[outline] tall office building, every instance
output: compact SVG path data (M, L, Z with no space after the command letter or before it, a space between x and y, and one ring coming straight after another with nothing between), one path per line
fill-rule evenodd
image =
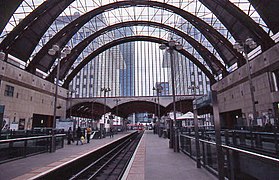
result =
M110 49L100 54L100 55L93 59L75 76L70 84L70 89L77 91L72 97L85 97L100 96L102 95L100 89L104 86L108 86L114 89L114 94L120 94L116 91L119 89L118 84L120 82L113 78L114 74L106 73L112 70L111 69L115 67L119 69L122 57L115 54L119 54L119 51L117 47L114 47ZM68 43L69 46L73 48L86 38L90 36L93 33L105 27L106 27L105 19L102 14L101 14L93 18L82 27L72 38ZM44 35L40 43L44 44L50 40L56 32L60 31L65 25L71 22L80 16L78 12L73 15L63 16L59 16L53 23L48 30ZM110 36L112 36L112 32L108 32L106 36L99 37L93 40L83 51L76 60L72 66L74 68L94 50L98 48L103 44L108 41ZM52 65L52 69L54 68L56 64ZM114 57L114 61L111 61L112 57ZM116 82L112 84L112 79ZM116 69L115 74L119 73ZM36 51L40 50L37 47Z
M155 87L159 89L160 89L159 97L160 96L166 96L171 95L169 89L169 82L156 82ZM156 93L158 92L154 91L154 96L158 95Z
M191 61L186 57L176 51L173 52L174 64L174 70L176 94L178 95L193 94L193 92L189 88L189 86L195 86L199 88L194 92L199 95L207 94L210 90L210 81L202 71ZM193 28L192 25L189 25L189 22L185 22L182 18L180 23L184 25L181 28L183 32L187 32L192 38L197 39L204 41L204 37L200 37L201 35L196 28ZM184 43L182 48L187 50L199 60L200 60L202 64L206 64L205 63L201 56L193 49L192 45L188 43ZM170 54L165 52L163 56L163 68L168 68L168 74L171 74L171 67ZM169 76L168 79L171 94L172 92L172 85L171 76ZM172 34L172 39L179 41L180 37Z
M119 45L119 52L122 55L124 63L125 63L124 68L121 69L119 73L120 96L134 96L135 94L135 42L127 42L127 43ZM132 35L132 29L128 27L124 27L114 32L115 39L119 38Z
M109 92L116 96L120 94L119 85L119 74L123 66L123 57L120 53L119 47L117 46L109 49L100 54L83 67L81 71L75 76L70 84L70 89L77 91L72 97L94 97L103 96L103 95L100 89L103 87L109 87L113 91ZM80 29L73 37L69 43L71 47L75 46L93 33L105 27L106 27L105 19L102 14L101 14L93 18ZM73 69L75 67L93 51L97 49L101 46L108 42L113 35L113 32L108 32L105 36L101 36L93 40L83 51L77 59L73 65ZM59 22L64 22L64 19L68 19L69 17L60 16L57 20L56 24L59 24ZM77 13L76 17L72 17L73 19L79 16Z

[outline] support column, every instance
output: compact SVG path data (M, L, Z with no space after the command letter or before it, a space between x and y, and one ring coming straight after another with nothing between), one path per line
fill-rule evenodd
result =
M220 120L218 104L217 95L217 91L213 90L212 91L212 104L213 108L214 124L215 131L216 147L217 152L218 170L218 176L219 180L224 180L224 158L221 145L221 131Z

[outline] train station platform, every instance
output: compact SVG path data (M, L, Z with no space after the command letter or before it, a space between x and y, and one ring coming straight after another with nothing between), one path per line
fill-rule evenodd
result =
M81 146L80 141L78 147L75 142L70 145L67 145L65 140L64 148L56 150L55 153L45 153L36 155L21 159L0 164L0 180L12 180L10 179L19 180L24 180L29 179L41 173L51 169L55 167L79 157L80 156L87 153L99 148L126 135L131 132L115 134L113 138L108 137L101 139L92 139L89 144L86 143Z
M173 151L173 149L168 148L169 140L164 138L159 138L157 134L153 134L153 131L146 131L140 143L131 163L130 163L124 179L131 180L194 180L216 180L217 178L206 170L202 168L196 168L196 162L186 155L182 153L177 153Z
M145 131L144 135L133 157L133 161L129 165L123 179L134 180L154 180L158 179L162 180L166 179L170 180L173 179L177 180L194 179L212 180L217 178L204 169L197 169L194 161L190 158L182 153L176 153L171 149L168 148L168 139L160 138L151 131ZM31 179L37 175L76 158L101 147L128 134L126 133L120 133L111 138L107 137L103 139L95 139L91 140L90 144L78 145L78 146L74 143L70 145L65 145L64 149L59 149L54 153L46 153L33 156L1 164L0 165L0 179L11 180L9 179L20 180Z

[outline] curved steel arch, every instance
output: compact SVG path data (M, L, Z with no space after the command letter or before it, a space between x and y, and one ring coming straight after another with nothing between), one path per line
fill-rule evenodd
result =
M144 112L152 113L158 116L157 108L155 111L154 107L155 103L157 105L159 104L152 102L154 101L146 101L134 100L132 101L126 102L113 107L114 108L108 108L110 107L106 106L106 111L107 113L109 109L115 116L117 112L117 115L124 118L129 116L130 114L139 112L146 113ZM69 112L71 109L73 117L74 116L80 116L90 118L101 118L102 114L104 114L104 104L100 103L94 103L94 108L92 108L92 102L84 102L76 104L68 109L67 110L67 117L69 117L70 112ZM188 112L193 110L192 100L181 100L177 99L176 103L177 111L184 113ZM173 104L171 101L171 103L166 106L167 107L160 105L160 112L161 116L162 116L168 112L174 111L173 110Z
M145 112L157 114L157 111L156 113L154 107L155 103L154 102L146 101L132 101L124 103L118 105L118 115L121 117L127 118L130 114L135 113L145 113ZM160 105L160 109L161 115L162 115L166 113L166 109L165 107ZM116 107L112 109L114 111Z
M277 0L248 0L253 6L259 14L263 20L274 34L276 34L278 31L279 33L279 11L278 9L279 5L279 1Z
M45 62L52 61L53 57L47 54L48 49L50 49L53 44L56 44L63 48L67 43L78 30L86 23L91 19L96 16L108 10L122 7L133 6L145 6L163 8L164 10L168 10L175 13L179 15L188 21L200 31L208 40L216 50L225 63L229 66L236 62L240 65L245 63L244 57L234 49L231 43L215 29L199 18L195 16L190 13L171 5L164 3L152 1L140 1L137 0L133 1L122 1L109 4L102 6L87 13L83 15L76 19L65 27L54 36L36 55L31 62L28 67L28 71L33 72L35 71L35 66L39 61L43 61L41 64ZM42 71L47 72L47 68L43 67L40 67Z
M200 2L210 9L228 30L236 40L243 41L244 41L249 37L253 38L257 43L261 45L263 51L267 50L268 49L274 45L275 43L267 33L253 20L241 10L239 8L229 1L219 0L200 0Z
M130 36L132 37L128 37L115 40L109 43L104 45L93 52L84 59L69 75L65 81L63 85L63 87L68 88L69 84L72 80L83 67L94 58L106 50L114 46L128 42L137 41L146 41L158 43L162 44L163 43L167 45L168 45L167 41L159 38L147 36ZM210 71L208 71L203 64L198 61L195 57L185 50L181 50L177 52L179 52L185 56L194 63L197 67L201 69L204 74L209 78L211 84L215 82L217 82L216 81Z
M61 14L68 5L75 0L62 0L64 1L56 0L51 1L46 1L43 3L25 18L10 32L0 45L0 49L4 51L2 52L8 53L26 62L29 58L36 47L39 41L55 19Z
M104 104L95 102L94 104L94 108L93 109L92 107L92 102L83 102L74 105L68 109L67 110L67 114L68 118L70 115L70 111L71 111L71 115L74 116L92 118L92 115L95 118L101 118L102 114L104 114L104 106L105 106L105 111L108 112L112 110L110 107L106 106ZM92 112L92 108L93 110L93 114Z
M13 14L22 2L24 0L11 0L7 1L0 1L0 34L2 33L6 25Z
M147 21L128 21L126 22L118 23L104 28L96 32L85 39L81 42L74 48L72 49L72 53L65 58L61 60L60 76L59 79L64 79L71 67L71 66L80 54L94 39L103 34L109 31L120 28L124 27L140 25L144 25L156 27L160 27L164 29L166 29L174 33L183 38L191 44L197 51L205 61L215 75L218 75L222 73L225 77L228 73L226 69L220 61L206 48L201 44L191 37L183 32L170 26L163 24L155 22ZM54 68L54 69L49 75L46 79L53 82L56 75L57 67ZM54 63L54 60L53 62L49 62L49 66L50 65Z

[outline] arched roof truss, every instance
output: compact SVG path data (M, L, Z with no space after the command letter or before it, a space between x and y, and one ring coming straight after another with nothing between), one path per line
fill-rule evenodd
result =
M63 87L67 88L72 80L77 74L86 64L97 56L101 53L110 48L119 44L122 44L127 42L138 41L146 41L153 42L161 44L165 44L168 45L167 41L159 38L147 36L132 36L130 37L129 37L118 39L104 45L93 52L84 59L73 71L69 74L64 82ZM204 65L199 61L191 54L185 50L183 49L177 52L179 52L185 56L191 61L200 69L201 69L204 74L208 77L211 83L217 82L216 81L214 78L214 77L208 69L206 69Z
M268 49L274 45L275 43L266 32L247 15L232 3L230 1L218 0L200 0L203 4L209 8L218 18L226 27L231 33L236 40L244 42L248 37L250 37L254 39L257 43L261 45L263 51L267 50Z
M257 11L260 15L261 17L270 29L274 34L278 33L279 29L279 9L278 11L279 4L279 0L249 0L249 1Z
M232 44L223 36L219 32L199 18L185 11L174 6L163 3L152 1L121 1L102 6L87 13L73 21L56 34L36 55L28 66L28 70L31 72L35 72L36 65L40 61L46 62L53 61L54 57L49 56L47 53L48 49L54 44L57 44L62 47L66 45L67 43L78 30L86 23L91 19L96 16L108 10L117 8L121 7L134 6L142 6L164 8L162 9L170 11L179 15L190 22L205 36L220 55L226 65L230 66L231 65L238 61L240 64L245 62L242 55L232 48ZM41 71L42 70L46 72L49 67L41 67Z
M58 15L70 5L75 0L55 0L51 1L45 1L24 19L19 24L3 41L0 46L2 50L17 57L25 61L30 58L30 56L38 42L46 30ZM136 0L134 1L129 1L109 2L110 4L100 2L99 7L83 15L84 19L82 21L91 16L93 11L97 10L99 12L122 7L137 6L156 7L179 14L193 24L208 39L218 52L227 65L229 66L237 61L239 65L244 63L243 58L240 54L233 50L230 43L222 36L216 35L215 31L211 31L210 26L200 19L181 9L183 1L181 5L176 7L166 3L151 1L142 1ZM206 7L212 11L227 28L229 30L236 40L240 40L249 34L258 41L258 44L261 44L263 50L267 49L275 43L271 39L250 17L246 15L229 1L217 0L200 0ZM278 0L268 0L266 1L250 0L249 1L255 8L269 27L274 33L278 32L278 14L277 7L279 3ZM5 14L3 23L6 24L7 20L18 5L13 4L11 10L5 9ZM62 36L68 36L69 29L62 34ZM239 32L237 27L242 27L246 30ZM34 67L29 66L29 71L34 72ZM7 4L12 4L10 0ZM74 24L75 26L79 26L79 24ZM16 3L23 2L21 1L17 1ZM46 54L45 50L42 54ZM43 66L42 68L48 69ZM66 39L68 37L62 37Z
M118 115L122 117L126 118L130 115L134 113L150 113L157 114L157 112L155 112L154 105L155 104L154 102L144 101L130 101L132 102L123 103L119 105L118 106ZM165 107L160 105L160 111L161 115L165 114L166 111L165 110L166 108Z
M25 18L10 32L0 45L1 50L14 56L20 59L25 62L29 59L32 53L36 47L39 41L52 23L63 11L68 5L75 0L53 0L51 1L46 1L43 3Z
M1 33L5 27L11 17L15 11L22 2L24 0L5 0L7 1L2 0L1 2L0 0L0 35Z
M96 38L102 34L106 33L107 31L111 31L118 28L142 25L151 26L158 28L158 27L166 29L174 33L183 38L193 46L202 57L215 75L218 75L222 73L224 75L228 74L227 70L221 62L209 51L204 46L188 35L181 31L166 25L155 22L143 21L127 21L129 22L125 22L116 24L109 26L98 31L85 39L81 42L74 48L72 49L72 53L65 58L61 60L61 64L62 64L60 71L60 79L64 79L65 77L68 73L72 66L72 65L79 55L85 48L89 44ZM56 67L49 75L46 79L53 81L56 74ZM50 65L54 63L55 62L49 62Z
M79 103L71 107L71 110L69 108L67 113L69 116L70 110L72 116L84 117L88 118L92 118L92 116L97 119L101 118L102 114L104 114L104 112L108 112L112 110L107 106L106 105L104 110L104 104L100 103L94 102L94 104L91 102L82 102L84 103ZM93 113L92 111L93 109Z

